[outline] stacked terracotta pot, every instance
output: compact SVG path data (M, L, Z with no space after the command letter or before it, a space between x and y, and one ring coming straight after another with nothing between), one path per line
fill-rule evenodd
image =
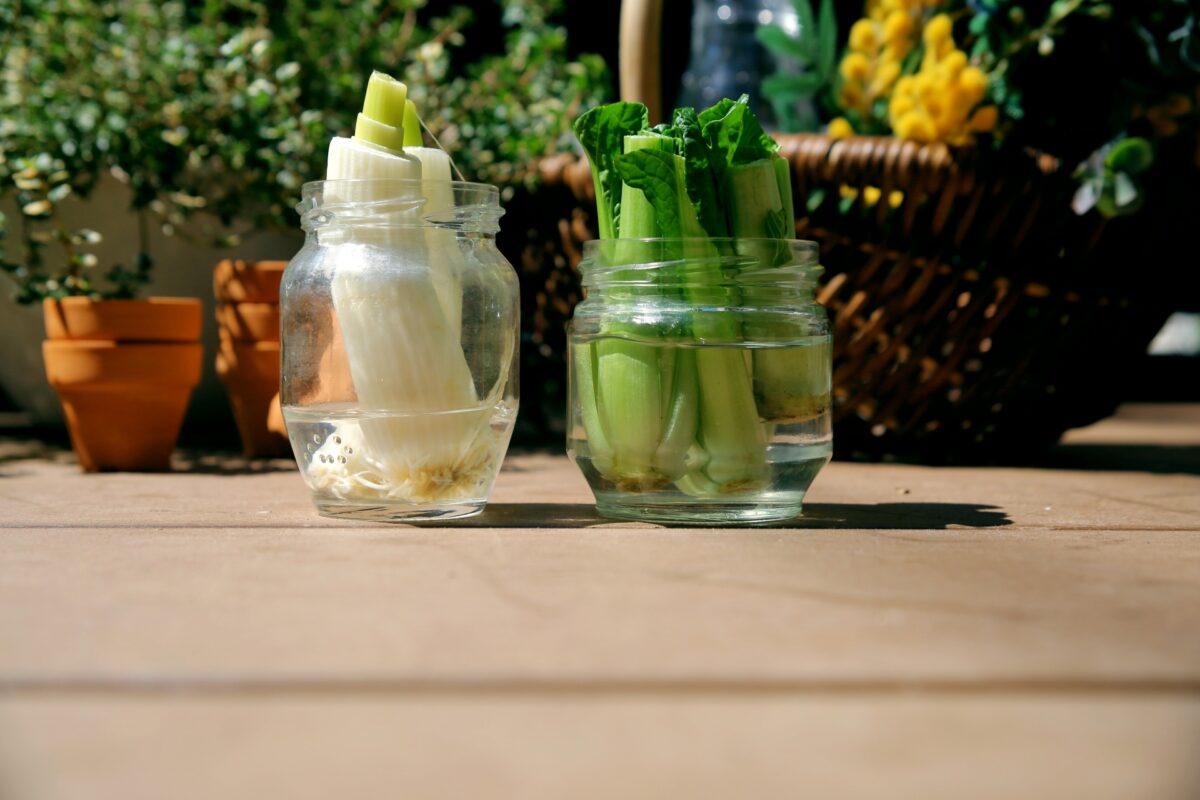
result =
M223 260L217 266L214 273L214 290L218 303L216 311L219 339L216 367L228 393L245 454L249 456L285 456L290 450L278 411L278 396L280 375L279 312L279 284L287 261L259 261Z
M45 301L43 307L48 339L42 346L48 380L59 394L75 451L83 470L167 470L192 390L200 380L202 361L201 331L202 305L195 298L160 298L95 301L83 296Z

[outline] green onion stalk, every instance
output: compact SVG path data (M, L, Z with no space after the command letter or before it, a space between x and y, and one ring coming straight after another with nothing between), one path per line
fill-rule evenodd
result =
M778 241L793 238L794 218L789 165L741 97L737 101L726 99L703 111L675 109L670 122L650 127L646 107L638 103L619 102L591 109L576 120L574 130L590 162L596 193L600 239L617 240L611 250L618 265L611 301L618 307L673 293L691 308L684 326L633 321L631 314L611 314L594 340L576 343L572 366L593 465L606 478L625 491L655 491L671 484L696 496L720 496L763 488L769 477L767 446L773 424L813 417L811 374L822 365L805 363L808 348L756 348L749 357L744 348L703 345L779 340L778 323L737 313L743 290L720 273L722 256L750 256L775 267L787 262L789 250ZM653 277L633 267L646 259L648 238L664 240L656 252L677 271L674 276Z

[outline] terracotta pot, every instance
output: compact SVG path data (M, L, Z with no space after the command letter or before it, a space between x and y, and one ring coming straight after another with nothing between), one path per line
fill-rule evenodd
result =
M214 294L220 303L279 303L279 285L283 272L287 265L288 261L262 261L224 260L218 263L214 271Z
M47 379L59 394L75 451L83 470L167 470L192 389L200 382L203 349L199 343L202 304L198 299L160 298L144 301L92 301L85 298L68 298L60 301L46 300L42 306L50 339L42 343Z
M216 318L221 331L234 341L243 342L268 341L279 342L279 306L275 303L244 303L219 304L216 309Z
M291 453L287 438L268 428L268 418L272 402L279 392L280 374L280 347L278 342L235 342L223 333L216 361L217 373L226 385L245 454L249 456L285 456Z
M44 300L43 307L47 338L54 340L98 340L176 342L195 342L199 339L202 325L202 305L196 298L150 298L138 300L117 300L95 301L85 297L70 297L59 300Z
M281 436L287 438L287 433L286 424L283 416L281 407L280 394L277 392L271 401L268 412L267 423L268 430Z
M225 260L218 263L214 271L214 292L219 302L216 311L221 346L217 359L217 371L226 387L242 441L246 456L283 456L291 451L280 421L271 427L270 409L279 389L279 286L287 261L259 261Z

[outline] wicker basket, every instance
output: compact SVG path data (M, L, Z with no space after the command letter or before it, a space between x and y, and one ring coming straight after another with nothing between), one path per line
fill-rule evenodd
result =
M958 151L882 138L832 140L818 135L783 137L783 153L792 162L798 208L807 208L797 221L798 236L819 241L828 278L820 297L835 321L835 420L841 448L873 456L894 455L927 461L1017 459L1055 442L1065 430L1105 418L1134 387L1128 385L1149 343L1190 281L1184 270L1172 269L1169 254L1185 233L1186 182L1163 182L1148 189L1154 202L1132 217L1108 221L1095 211L1079 217L1070 207L1077 181L1057 162L1023 153Z

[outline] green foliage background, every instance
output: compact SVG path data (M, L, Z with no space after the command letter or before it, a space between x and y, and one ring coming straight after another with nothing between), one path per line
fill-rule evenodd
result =
M529 167L536 158L570 146L570 122L579 111L606 99L610 79L597 56L568 57L566 30L556 22L563 0L500 0L468 6L417 0L225 0L88 2L84 0L24 0L0 5L0 191L15 198L21 219L0 221L0 240L15 227L20 246L9 259L0 249L0 266L16 281L18 302L75 294L109 297L132 296L149 278L151 264L143 241L131 266L97 264L92 249L102 232L64 229L56 217L57 205L71 196L86 196L107 172L131 187L134 208L164 229L230 245L255 230L296 227L292 208L303 182L323 177L328 139L351 132L370 70L379 68L407 81L426 123L468 178L500 184L508 191L537 179Z

